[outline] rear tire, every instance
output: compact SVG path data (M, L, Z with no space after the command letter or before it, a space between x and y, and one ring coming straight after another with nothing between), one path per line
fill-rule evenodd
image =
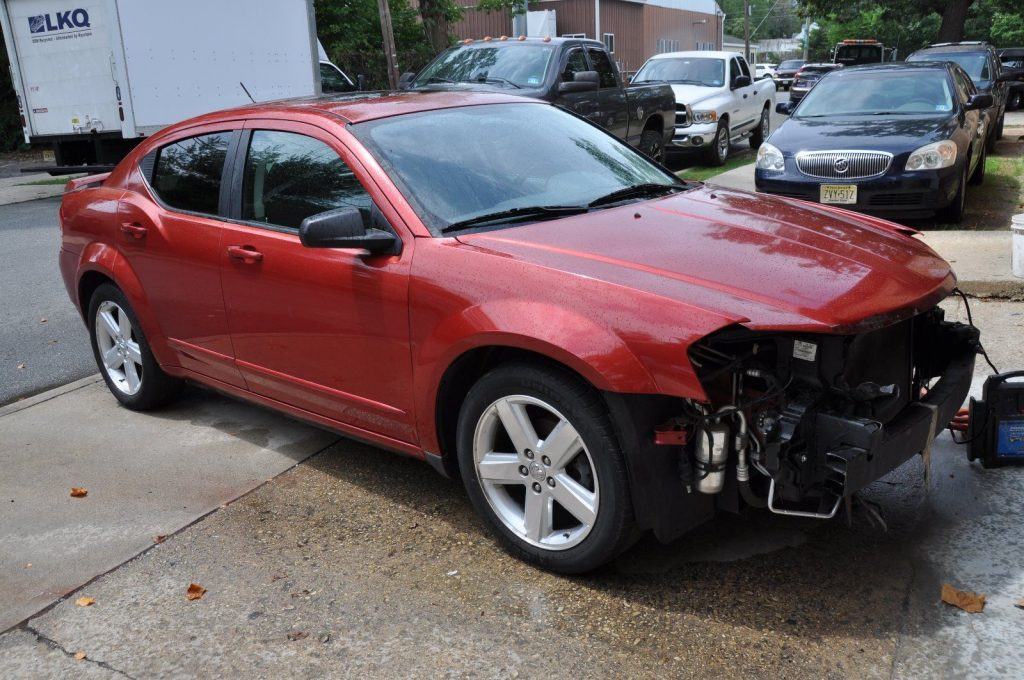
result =
M730 134L727 121L724 120L719 122L712 145L706 148L703 153L705 165L711 167L721 167L727 160L730 148Z
M1010 94L1007 105L1008 110L1014 111L1020 109L1024 104L1024 91L1018 91Z
M769 107L765 106L757 127L749 139L749 144L752 149L757 150L764 142L770 134L770 116Z
M663 137L659 131L655 130L645 130L642 134L639 145L639 150L657 163L664 164L665 160Z
M581 573L595 569L627 549L636 538L630 492L624 457L619 449L606 408L597 391L572 373L529 362L501 366L484 375L469 391L460 412L457 431L458 457L462 479L473 506L509 553L522 560L559 573Z
M157 408L169 402L180 393L184 382L166 374L157 363L139 322L127 298L119 288L109 283L98 286L89 302L87 319L94 356L101 374L111 392L120 403L131 410L144 411Z

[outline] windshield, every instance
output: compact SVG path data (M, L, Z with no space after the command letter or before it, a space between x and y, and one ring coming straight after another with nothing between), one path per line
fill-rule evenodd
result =
M479 43L454 48L442 54L419 74L413 85L419 87L439 82L480 82L519 87L539 87L543 82L555 48L549 44L520 44L512 43L502 46Z
M836 48L835 59L836 63L851 63L860 64L878 62L882 62L882 46L878 45L841 45Z
M686 58L662 58L649 60L634 77L633 82L660 81L718 87L723 86L725 81L725 60L718 58L688 57Z
M948 113L953 110L952 92L945 72L938 70L914 70L903 71L869 72L847 71L836 71L823 77L807 95L796 111L796 117L822 117L828 115L899 115Z
M649 183L673 187L685 186L676 178L606 132L574 116L544 103L482 105L429 111L364 122L350 128L378 160L435 236L449 225L496 212L544 206L583 206L614 191Z
M805 62L802 60L788 60L782 62L778 67L779 70L796 70L800 68Z
M960 65L974 81L991 79L988 66L988 61L985 54L957 52L959 53L927 53L910 56L906 61L951 61Z

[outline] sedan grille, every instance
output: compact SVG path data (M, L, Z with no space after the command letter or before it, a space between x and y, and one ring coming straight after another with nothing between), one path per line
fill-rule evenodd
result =
M856 179L872 177L884 174L888 169L892 161L893 155L885 152L865 151L809 151L796 154L797 166L803 174L814 177L830 179Z

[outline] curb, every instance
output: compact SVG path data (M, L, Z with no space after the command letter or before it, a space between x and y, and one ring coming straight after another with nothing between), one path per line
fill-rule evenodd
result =
M92 375L43 392L9 404L0 408L0 418L10 415L71 392L101 381L102 377L97 373Z

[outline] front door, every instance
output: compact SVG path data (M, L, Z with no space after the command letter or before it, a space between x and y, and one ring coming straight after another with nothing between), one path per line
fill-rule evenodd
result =
M127 192L118 204L118 244L148 298L146 307L150 310L180 365L208 377L239 387L245 384L234 364L221 285L220 262L221 246L220 199L226 160L240 131L206 126L180 132L171 142L152 152L141 165L156 202L140 193Z
M596 94L593 114L590 119L600 125L619 138L625 140L628 132L629 113L627 109L625 90L620 85L617 71L604 50L596 47L587 47L587 53L593 70L597 71L599 78L599 88Z
M400 255L362 256L358 251L306 248L299 242L298 227L307 216L344 207L356 207L379 228L391 228L401 235L405 227L394 223L399 219L379 193L374 198L358 176L366 173L336 138L318 127L283 121L249 121L238 152L234 186L240 197L232 204L233 220L224 226L221 260L224 296L236 361L251 391L356 428L415 444L407 300L411 237Z

